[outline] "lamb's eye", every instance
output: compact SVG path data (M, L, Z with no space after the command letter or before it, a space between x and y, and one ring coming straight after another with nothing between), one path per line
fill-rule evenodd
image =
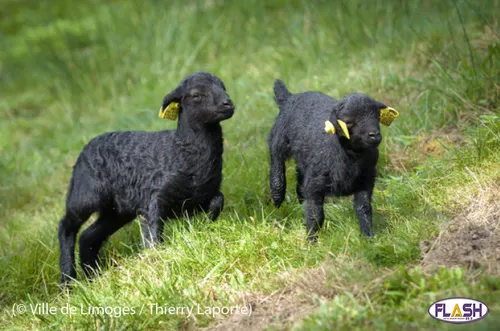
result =
M348 128L352 128L354 125L355 124L351 121L345 121L346 125Z
M196 92L191 95L193 99L193 100L197 101L200 100L202 95L200 94L202 93Z

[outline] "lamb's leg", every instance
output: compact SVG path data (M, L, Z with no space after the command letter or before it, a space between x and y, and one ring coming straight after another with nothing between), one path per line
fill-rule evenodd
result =
M163 231L164 225L163 221L160 216L160 212L158 204L157 199L153 199L151 203L147 214L146 219L142 220L141 225L142 233L145 246L146 249L152 248L156 243L162 242L163 238Z
M324 195L320 195L313 198L307 198L305 211L306 217L306 228L308 235L308 242L316 242L318 235L319 230L322 226L324 222L324 211L323 207L324 199Z
M282 129L276 122L271 131L268 141L270 156L270 190L273 203L278 209L285 199L286 189L286 175L285 162L289 156L288 145L286 138L283 134Z
M372 192L372 188L367 190L359 191L354 194L354 198L353 200L356 213L359 220L361 233L369 237L373 237L372 222L372 209L371 204Z
M273 202L276 207L280 207L285 198L286 189L285 166L285 161L283 157L279 154L275 154L271 152L270 178L270 186L271 194Z
M97 269L99 251L103 243L115 232L126 224L135 218L132 216L126 217L102 213L96 221L80 235L79 243L80 245L80 263L87 277L90 277Z
M79 213L75 213L68 209L64 217L60 220L59 225L58 237L60 245L60 269L61 273L60 280L60 284L67 284L76 277L75 252L74 253L75 247L76 236L82 224L90 217L91 213L90 211Z
M223 192L218 192L212 199L209 204L207 212L209 213L209 218L213 221L215 221L223 209L224 205L224 197L222 193Z
M297 180L296 187L296 192L299 203L302 204L304 200L303 193L303 185L304 177L303 173L299 168L297 165L296 170L296 182Z

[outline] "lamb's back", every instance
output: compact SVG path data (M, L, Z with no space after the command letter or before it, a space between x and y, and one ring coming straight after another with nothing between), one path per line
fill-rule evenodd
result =
M291 156L305 161L314 155L321 153L326 153L327 147L334 143L333 140L338 141L338 137L334 135L328 134L324 131L325 121L329 120L335 104L336 100L325 94L318 92L306 92L292 95L287 101L285 109L280 114L278 119L286 129L284 132L287 136L291 149Z
M105 133L92 139L83 149L75 165L73 172L74 177L81 177L83 173L87 179L99 184L95 189L100 191L103 200L107 200L119 210L128 210L136 212L141 206L145 195L149 195L151 190L155 188L155 184L160 182L171 169L175 155L171 153L174 143L174 130L157 132L127 131Z

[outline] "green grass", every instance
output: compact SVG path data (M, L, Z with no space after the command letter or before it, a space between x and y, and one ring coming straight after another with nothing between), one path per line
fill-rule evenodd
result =
M363 328L446 328L426 315L428 306L437 299L460 294L487 302L492 312L478 326L489 327L500 321L499 278L488 276L472 277L461 269L444 269L430 274L412 266L420 264L419 241L431 239L479 188L500 177L500 37L500 2L496 0L476 1L296 1L190 1L186 2L82 1L77 3L5 0L0 5L0 196L0 329L128 329L163 329L203 327L215 322L211 316L200 315L193 319L184 315L138 314L129 315L35 314L12 315L12 305L48 302L52 306L88 306L139 307L156 303L162 306L217 306L241 304L241 293L271 293L293 282L278 280L280 274L298 274L333 261L346 283L346 290L320 303L317 311L295 326L300 329ZM227 205L217 222L209 223L204 216L171 222L165 228L165 244L144 252L137 220L112 237L101 253L108 264L92 284L79 278L70 296L59 290L57 229L72 165L85 143L102 132L117 130L159 130L176 126L156 117L163 95L177 85L182 77L199 69L214 72L223 79L237 108L234 118L223 123L225 142L223 191ZM374 240L361 239L350 199L337 199L326 206L326 221L317 246L309 247L304 240L303 210L294 197L294 168L289 164L287 202L277 211L269 203L266 137L277 113L271 89L275 78L282 78L293 92L319 90L338 98L353 91L363 92L399 110L401 115L391 128L384 128L378 181L374 196ZM444 154L423 156L419 145L428 134L455 129L463 139L463 145L444 144ZM393 166L394 157L405 154L404 167ZM340 277L332 277L323 286L334 288ZM357 286L363 287L363 295L348 290Z

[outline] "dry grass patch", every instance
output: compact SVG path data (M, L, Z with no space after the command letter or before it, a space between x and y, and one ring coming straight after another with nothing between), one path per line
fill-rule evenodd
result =
M388 156L388 165L389 169L403 172L407 172L419 164L423 163L427 157L431 157L437 159L449 157L453 148L466 145L466 141L458 129L451 128L434 131L428 134L421 132L412 143L406 146L400 145L394 145Z

